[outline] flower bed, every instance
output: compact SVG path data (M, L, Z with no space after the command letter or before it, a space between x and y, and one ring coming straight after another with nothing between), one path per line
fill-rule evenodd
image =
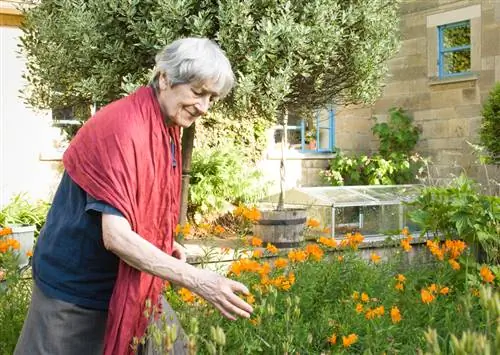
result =
M405 261L405 256L412 248L409 235L400 240L400 251L382 263L379 253L372 252L368 260L362 258L357 247L364 237L359 234L349 234L339 243L327 237L320 237L317 244L309 244L305 248L292 250L284 257L276 257L271 261L262 257L275 256L278 250L271 245L262 245L256 237L248 239L248 249L236 252L242 257L229 267L229 276L246 284L251 291L251 295L241 297L253 304L254 312L250 320L228 321L204 301L185 289L166 288L168 298L177 311L190 340L190 349L193 354L239 353L246 354L276 354L295 353L306 354L371 353L412 353L429 348L432 354L439 348L445 353L462 348L468 353L472 353L468 346L483 346L476 341L462 340L470 345L461 344L459 338L466 329L478 334L471 334L493 349L498 342L500 303L485 285L498 289L498 269L476 263L464 242L455 240L427 242L428 253L434 258L434 262L410 267Z

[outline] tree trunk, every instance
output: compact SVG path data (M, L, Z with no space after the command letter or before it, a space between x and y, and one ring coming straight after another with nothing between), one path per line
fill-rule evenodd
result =
M195 131L195 122L188 128L183 129L181 145L182 147L182 177L181 198L180 213L179 220L179 224L184 225L187 221L188 195L189 189L192 155L194 143Z

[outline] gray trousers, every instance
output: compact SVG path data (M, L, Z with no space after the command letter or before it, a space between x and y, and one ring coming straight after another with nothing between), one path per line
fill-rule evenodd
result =
M30 307L20 336L17 343L14 355L100 355L103 351L107 312L83 308L63 301L47 297L33 283L33 289ZM167 354L178 355L187 354L187 343L186 336L171 306L162 297L162 306L166 321L178 331L172 350L167 351L157 346L150 339L139 349L138 354L145 355ZM160 329L166 326L157 324Z

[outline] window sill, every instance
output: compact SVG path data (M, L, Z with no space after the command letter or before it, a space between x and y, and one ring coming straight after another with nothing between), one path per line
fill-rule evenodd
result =
M445 77L441 78L433 77L429 79L429 86L443 85L455 83L465 82L476 81L479 79L479 74L475 73L467 73L469 74L465 74L457 76Z
M296 150L289 150L285 152L285 159L290 160L306 160L310 159L319 160L326 160L333 159L337 155L333 152L304 152ZM281 151L277 150L267 151L266 159L270 160L281 160Z

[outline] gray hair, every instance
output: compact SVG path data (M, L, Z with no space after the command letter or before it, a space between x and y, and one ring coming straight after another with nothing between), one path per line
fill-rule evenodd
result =
M221 98L225 97L233 87L235 80L231 65L222 49L214 42L206 38L195 38L191 37L176 40L163 49L163 50L155 56L156 63L150 84L157 90L159 89L159 76L165 72L171 85L191 83L200 83L208 81L213 81L215 89Z

